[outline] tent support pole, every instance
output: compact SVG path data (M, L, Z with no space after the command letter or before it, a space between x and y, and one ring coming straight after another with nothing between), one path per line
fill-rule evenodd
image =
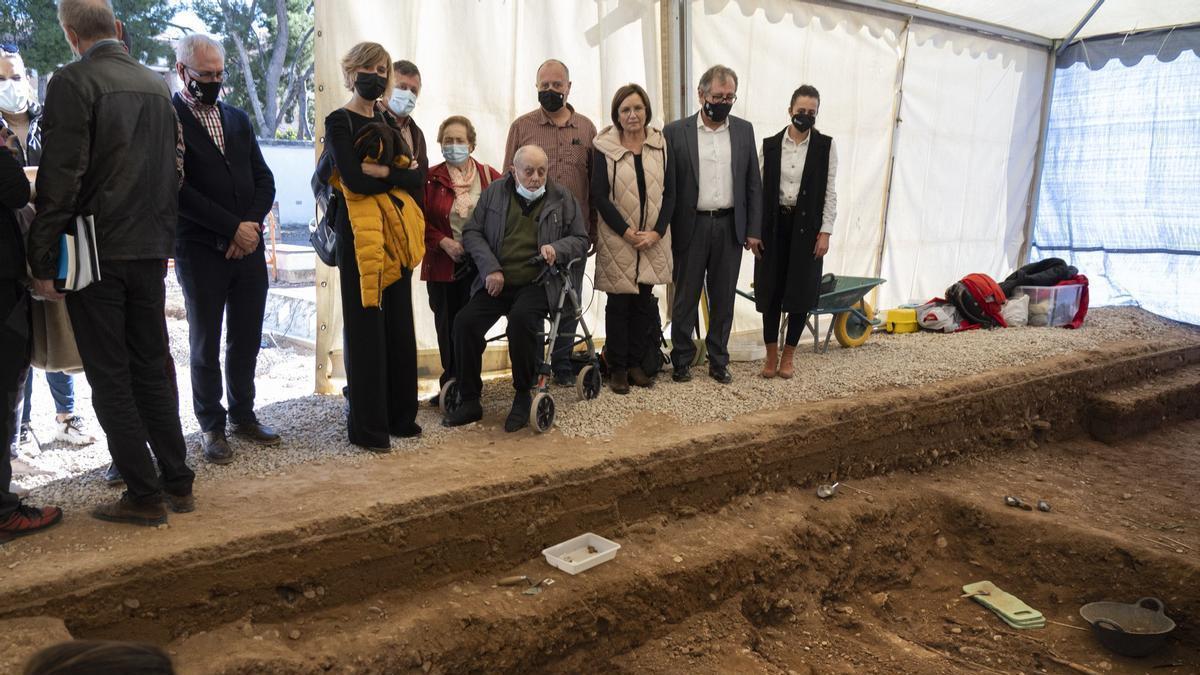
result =
M1092 6L1089 10L1066 36L1059 43L1055 52L1056 56L1062 53L1070 44L1103 4L1105 0L1095 0Z
M888 14L914 18L923 22L944 25L1031 44L1045 48L1050 47L1052 42L1050 38L987 22L974 20L966 17L919 6L915 3L892 0L829 0L834 4L846 5L858 9L866 9L880 11Z
M1046 151L1047 134L1057 69L1057 61L1060 50L1050 49L1044 91L1039 134L1033 176L1027 201L1028 207L1020 253L1014 267L1019 267L1029 262L1032 245L1033 234L1040 197L1040 186Z
M879 244L875 262L874 276L879 277L882 272L882 266L886 244L887 222L891 188L894 171L896 140L899 131L900 111L903 95L903 85L906 66L908 45L913 17L909 16L906 20L901 35L900 47L901 51L898 65L895 94L892 110L892 132L889 144L888 165L882 197L882 206L879 227ZM871 292L875 307L879 308L878 297L878 286Z

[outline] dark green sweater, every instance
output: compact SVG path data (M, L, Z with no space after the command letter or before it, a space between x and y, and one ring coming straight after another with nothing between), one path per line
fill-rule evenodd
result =
M545 202L543 198L528 206L523 206L522 201L515 193L511 196L507 214L505 232L501 244L499 261L502 267L505 287L523 287L533 282L539 270L537 266L529 264L530 259L538 253L538 218Z

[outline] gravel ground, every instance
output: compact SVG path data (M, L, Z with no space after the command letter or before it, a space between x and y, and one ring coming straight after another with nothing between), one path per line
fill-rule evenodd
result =
M699 424L795 402L844 397L878 387L918 385L995 368L1014 366L1073 351L1083 351L1117 341L1135 339L1159 340L1186 337L1200 341L1200 331L1130 307L1093 309L1083 329L1021 328L953 334L876 335L858 349L840 349L835 341L824 355L800 348L796 360L797 377L789 381L757 377L761 363L733 363L734 385L721 388L706 377L704 368L696 369L693 383L674 384L665 373L656 387L618 396L607 389L594 401L578 402L573 389L555 389L558 408L557 429L566 436L607 436L637 414L647 412L670 414L687 424ZM312 353L274 345L262 349L257 368L258 417L284 434L283 445L266 449L231 438L238 460L227 466L207 465L198 454L199 430L191 410L187 330L178 289L172 283L168 299L168 325L180 390L183 427L199 481L232 476L267 478L298 464L375 462L379 456L351 446L345 440L343 398L312 395ZM84 377L76 377L76 407L100 441L82 449L51 441L23 454L25 459L50 475L18 478L20 484L32 490L31 503L51 503L75 510L116 495L100 478L109 461L106 442L91 410L91 392ZM461 431L443 429L438 411L423 405L417 421L425 429L421 439L393 440L393 453L435 445ZM497 378L484 385L485 427L494 430L507 412L512 394L508 378ZM33 425L38 437L52 440L54 407L42 373L36 374ZM423 383L427 395L437 383Z

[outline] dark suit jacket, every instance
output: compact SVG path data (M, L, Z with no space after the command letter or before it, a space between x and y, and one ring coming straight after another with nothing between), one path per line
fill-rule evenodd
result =
M699 195L699 160L697 134L697 124L701 124L698 113L670 123L664 129L668 151L668 164L674 166L675 193L676 199L671 225L673 251L677 256L686 251L692 237ZM745 120L730 115L729 122L733 179L734 211L737 242L743 245L747 238L761 238L762 187L757 155L757 145L752 125Z
M182 127L185 146L184 163L184 182L179 194L179 212L177 240L210 244L222 251L232 239L241 221L262 224L274 204L275 188L273 174L266 164L247 113L218 101L224 135L225 153L221 153L213 139L180 96L175 94L173 102Z

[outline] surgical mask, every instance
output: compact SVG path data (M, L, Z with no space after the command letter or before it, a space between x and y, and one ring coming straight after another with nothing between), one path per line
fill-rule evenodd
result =
M215 105L219 97L222 86L222 82L201 82L189 76L186 86L191 96L197 101L205 105Z
M28 89L23 81L19 82L12 80L7 80L0 83L0 110L10 114L17 114L25 112L28 108L29 102Z
M792 116L792 124L801 132L806 132L814 126L815 122L815 116L807 114L797 114Z
M394 88L391 97L387 105L391 111L398 116L403 117L407 117L415 107L417 96L413 91L399 88Z
M518 180L516 183L516 192L522 197L528 201L531 202L535 201L544 195L547 187L544 184L534 191L529 190Z
M369 73L359 72L355 78L354 88L358 95L364 99L373 101L378 99L386 90L387 82L386 78L375 73Z
M706 116L711 120L719 124L723 122L728 116L732 108L733 103L715 103L706 101L703 105L703 109Z
M548 89L539 91L538 96L539 103L543 109L552 113L558 111L564 106L565 100L565 94Z
M441 146L442 148L442 154L446 161L453 165L460 165L466 162L470 154L469 146L465 144L445 144Z

